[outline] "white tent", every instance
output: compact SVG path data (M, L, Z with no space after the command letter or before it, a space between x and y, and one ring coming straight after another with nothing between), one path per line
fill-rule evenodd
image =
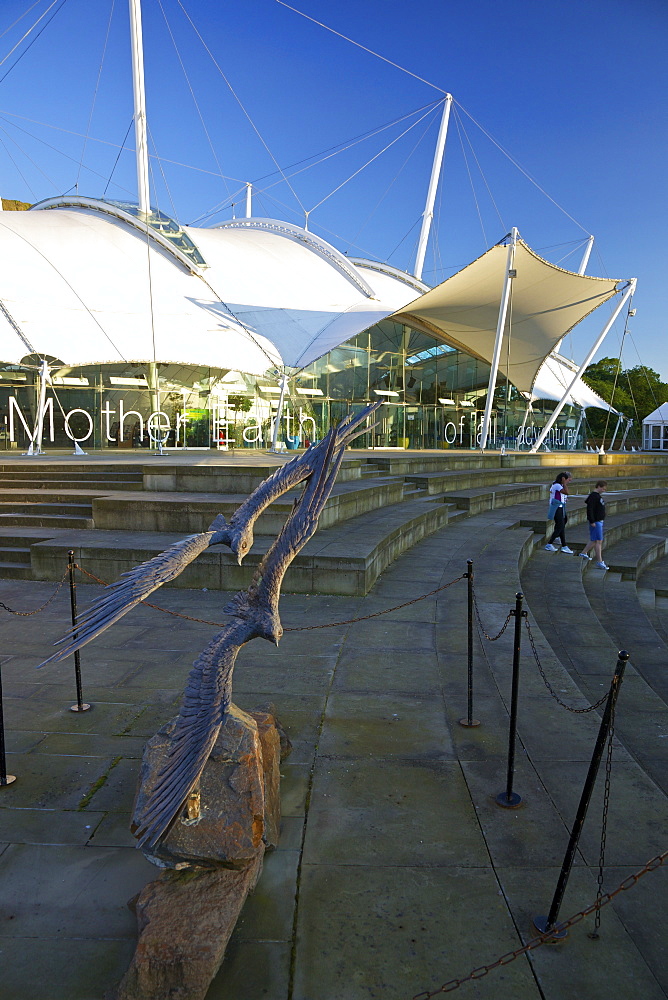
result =
M246 219L215 229L183 229L204 258L204 267L192 262L157 231L112 205L83 198L55 199L26 212L4 212L0 218L0 304L0 362L17 363L28 354L50 355L71 366L97 363L156 361L231 369L258 375L277 365L301 368L394 311L427 286L399 272L355 265L319 238L286 223Z
M655 451L658 450L668 450L668 403L663 403L643 419L643 449Z
M539 370L536 377L531 395L531 399L544 399L557 401L562 398L574 375L577 371L577 367L574 362L557 354L553 353L545 361ZM612 407L579 378L569 393L568 403L585 408L595 407L617 413Z
M567 332L618 291L616 280L591 277L564 270L542 259L522 241L516 243L511 297L506 324L506 333L498 371L521 391L531 392L541 365ZM507 248L500 243L462 270L395 313L394 318L423 328L488 363L492 361L501 299L507 272Z

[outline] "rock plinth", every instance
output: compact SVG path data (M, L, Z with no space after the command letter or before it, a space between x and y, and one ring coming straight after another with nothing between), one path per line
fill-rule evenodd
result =
M194 794L175 823L147 857L165 870L132 901L137 916L139 937L135 955L118 989L107 1000L202 1000L222 962L228 941L248 893L253 889L260 875L265 848L277 847L280 825L280 759L286 740L271 711L244 712L232 704ZM175 721L166 724L146 745L134 811L135 817L152 790L169 744Z

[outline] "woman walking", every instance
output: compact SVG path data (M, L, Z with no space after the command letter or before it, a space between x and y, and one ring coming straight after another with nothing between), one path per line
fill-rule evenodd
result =
M558 549L553 543L558 539L561 544L561 551L567 554L573 554L573 550L567 546L565 536L565 525L568 520L565 507L569 491L568 485L572 479L571 473L566 471L558 474L550 489L550 504L548 516L554 519L555 525L553 533L544 548L552 553Z

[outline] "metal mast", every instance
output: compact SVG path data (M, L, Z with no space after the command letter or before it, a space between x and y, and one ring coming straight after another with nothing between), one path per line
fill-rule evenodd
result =
M613 314L597 339L590 349L586 357L572 378L562 397L530 451L530 455L536 453L544 441L567 401L574 386L590 363L626 303L634 294L637 282L637 278L632 278L626 286L624 293Z
M586 269L593 246L594 242L594 236L590 235L588 239L584 254L582 259L578 273L581 275L585 274Z
M480 447L481 451L485 450L488 436L494 395L509 302L512 283L515 273L513 266L516 246L519 235L517 228L512 227L508 249L503 291L499 311L493 355L490 372L487 397L482 426Z
M416 278L421 279L428 239L433 218L433 212L446 141L448 125L452 101L452 95L446 93L431 175L418 245L414 274Z
M141 7L140 0L129 0L129 5L132 51L135 137L138 193L138 203L140 212L146 215L150 213L149 177L144 75Z

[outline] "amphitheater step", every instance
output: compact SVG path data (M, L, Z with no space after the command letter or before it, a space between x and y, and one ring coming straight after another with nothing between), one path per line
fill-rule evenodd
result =
M91 529L94 525L93 518L82 516L73 516L66 514L27 514L5 513L0 515L0 527L6 526L56 528L80 528Z
M32 579L33 575L30 563L6 561L0 557L0 579Z

